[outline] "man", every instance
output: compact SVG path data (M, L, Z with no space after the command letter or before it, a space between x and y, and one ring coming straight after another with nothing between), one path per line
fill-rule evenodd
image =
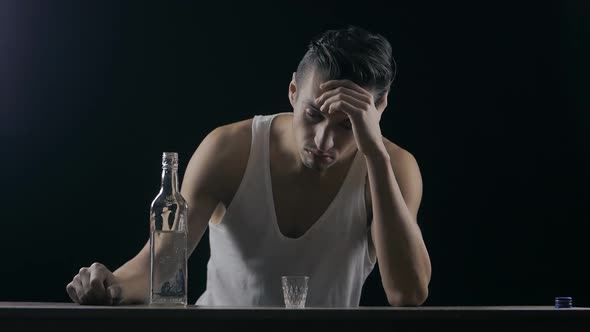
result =
M187 165L181 191L189 206L189 226L188 249L191 254L209 225L211 256L208 264L206 289L196 303L202 305L284 306L280 281L281 275L306 275L310 277L307 306L358 306L362 287L377 261L385 293L391 306L418 306L427 299L431 272L429 256L416 220L422 194L422 181L418 165L413 155L382 136L379 123L395 73L395 65L388 40L356 26L338 30L329 30L312 40L289 85L288 94L294 112L261 116L216 128L201 143ZM65 288L73 301L83 304L113 304L147 302L149 286L149 241L137 255L112 273L100 262L81 270Z

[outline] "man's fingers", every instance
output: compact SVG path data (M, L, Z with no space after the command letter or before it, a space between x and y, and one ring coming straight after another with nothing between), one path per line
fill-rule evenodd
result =
M76 275L73 280L72 283L75 289L76 295L78 299L78 303L80 304L84 304L85 299L83 286L81 282L80 277L79 275Z
M119 285L112 285L114 286L109 286L106 291L107 296L107 300L110 305L116 305L120 303L121 299L121 289Z
M329 105L327 110L328 114L338 111L340 111L348 115L348 116L351 120L351 124L352 122L354 125L353 118L363 111L355 107L349 103L343 100L339 100L334 102L330 104Z
M105 273L105 283L106 287L108 287L112 285L118 284L119 282L116 278L112 272L105 267L103 266Z
M316 104L321 105L334 96L341 94L347 95L352 97L363 103L370 104L372 103L372 96L360 93L347 87L341 86L332 89L326 90L315 100Z
M92 294L89 293L90 287L89 281L90 273L88 269L89 268L84 267L80 269L78 274L79 280L81 284L82 292L78 292L79 299L80 299L82 304L88 303L88 302L92 300Z
M104 265L100 265L100 269L104 272L104 285L106 288L105 293L106 297L106 301L111 305L116 305L121 301L122 295L122 291L118 280L111 271L107 269Z
M72 281L66 286L66 290L68 294L72 301L77 302L75 303L80 303L76 290L76 286L74 286L74 281Z
M367 108L367 104L362 102L355 98L348 95L342 94L337 94L325 100L325 101L321 107L320 106L320 111L325 112L323 111L328 111L330 114L329 110L332 109L331 105L340 101L345 102L354 107L360 110L366 109Z
M103 302L105 298L105 272L99 267L93 264L89 270L90 275L89 278L89 287L90 285L89 293L91 293L95 300L99 302Z
M78 294L82 304L96 304L100 300L101 296L98 292L98 289L93 287L96 287L96 281L94 281L94 284L91 284L91 273L92 269L84 267L80 269L78 276L80 281L82 285L82 295Z
M82 267L77 275L73 279L71 283L66 286L66 290L72 300L80 304L94 304L101 305L112 301L110 294L120 298L121 290L116 279L110 271L103 265L99 263L94 263L89 267ZM109 286L117 286L118 289L108 290Z

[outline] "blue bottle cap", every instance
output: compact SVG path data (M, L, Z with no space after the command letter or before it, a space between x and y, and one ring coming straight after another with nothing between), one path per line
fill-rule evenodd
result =
M572 297L555 297L555 308L571 308L572 306Z

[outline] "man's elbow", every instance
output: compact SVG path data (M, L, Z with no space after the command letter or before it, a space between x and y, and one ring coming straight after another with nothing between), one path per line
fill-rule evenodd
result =
M404 307L421 306L425 302L428 297L428 288L424 287L413 292L408 292L404 293L398 292L387 292L387 297L389 305L395 307Z

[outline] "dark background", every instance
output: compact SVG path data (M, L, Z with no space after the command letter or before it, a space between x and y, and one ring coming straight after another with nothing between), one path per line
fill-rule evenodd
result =
M270 3L178 1L0 1L0 61L1 205L2 211L0 301L70 301L64 288L80 268L98 260L113 270L135 255L148 238L148 208L160 185L160 160L162 151L177 151L180 156L180 177L199 142L216 126L262 114L291 111L287 96L288 83L311 37L325 29L355 24L383 34L391 43L400 69L381 123L383 134L412 153L420 164L425 188L418 220L432 260L433 272L427 305L552 305L554 296L573 296L575 306L590 306L587 247L590 161L588 78L589 5L587 1L526 2L372 2L316 4L299 2ZM189 261L189 301L194 302L204 289L208 248L207 234ZM376 268L365 285L361 305L385 305L386 301Z

